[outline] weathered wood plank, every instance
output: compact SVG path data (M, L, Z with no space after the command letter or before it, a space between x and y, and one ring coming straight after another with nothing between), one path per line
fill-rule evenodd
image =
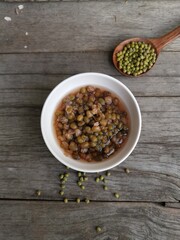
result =
M0 54L0 74L65 74L70 75L82 72L101 72L106 74L115 75L119 75L112 63L112 52L78 52L74 53L51 53L17 54ZM180 75L180 69L179 64L180 60L180 56L179 52L162 52L159 57L155 66L148 72L146 76L150 76L179 77Z
M24 3L35 2L33 3L40 2L110 2L119 3L117 2L124 4L128 4L129 1L127 0L3 0L3 2L17 3L20 2ZM131 0L131 2L136 1L136 2L140 2L145 4L148 3L149 0ZM169 2L169 0L161 0L162 3L162 1L165 2ZM151 2L155 1L157 0L151 0ZM172 0L175 1L179 1L177 0Z
M110 51L121 41L127 38L139 36L144 37L159 37L178 25L179 25L179 15L180 1L172 0L171 2L162 0L156 1L150 1L126 1L112 2L70 2L48 3L25 3L23 12L18 15L15 14L16 3L9 4L5 3L0 3L0 19L2 19L0 22L0 52L6 53L19 52L55 52L90 51L98 50L105 51ZM180 51L180 40L176 40L164 49L167 51ZM12 18L12 22L7 22L3 20L6 15ZM29 32L29 36L25 36L25 32Z
M31 2L120 2L125 3L129 1L127 0L3 0L3 2L14 2L12 3L17 2L17 3L20 2L24 3ZM139 0L130 0L133 1L140 1L144 3L145 3L149 0L143 0L145 1ZM155 0L150 0L153 1L157 1ZM165 1L167 0L163 0Z
M109 176L107 185L109 189L106 193L103 189L103 183L96 184L95 180L96 174L88 174L89 181L85 184L86 188L83 192L77 185L77 173L71 170L69 179L66 185L65 196L70 199L74 199L79 196L82 197L88 197L92 200L105 201L116 201L113 195L114 192L119 192L121 196L119 201L143 201L166 202L176 202L180 200L180 181L179 177L180 171L180 165L178 164L180 153L180 149L179 145L171 145L167 146L162 144L143 144L139 143L134 151L128 159L122 164L111 171L111 178ZM48 199L59 200L63 198L59 196L60 184L58 175L66 171L65 167L61 164L52 156L43 143L41 139L35 141L32 135L32 141L25 141L20 145L17 140L17 145L10 146L7 142L0 146L0 188L1 186L0 198L19 199L36 199L35 190L39 188L42 192L40 199ZM125 173L124 167L131 169L129 174Z
M130 1L126 3L122 1L86 2L81 3L68 1L63 3L24 4L25 8L20 15L15 15L14 10L17 4L0 3L1 10L0 15L0 53L14 53L33 52L38 54L0 54L0 79L0 199L37 199L34 193L36 189L42 190L42 196L38 199L47 200L57 200L56 202L20 201L0 201L0 239L16 240L33 239L88 239L113 239L144 239L175 240L180 238L180 214L179 210L180 190L180 170L179 159L180 155L179 136L179 110L180 102L179 81L180 43L179 39L175 41L164 49L154 69L145 77L136 80L121 78L112 66L111 58L113 47L124 38L133 36L135 28L137 34L141 36L159 36L178 24L178 10L180 5L179 1ZM72 202L68 205L61 203L62 199L59 195L59 183L58 174L65 171L64 167L50 154L43 142L39 128L40 109L46 97L52 88L67 75L87 71L97 71L113 75L124 82L136 95L142 111L143 123L142 134L138 145L126 162L112 170L112 174L107 184L109 188L108 192L103 191L102 184L96 184L94 180L96 174L88 174L89 180L83 193L76 185L77 177L75 172L70 169L70 177L65 190L65 194ZM82 203L79 207L73 202L78 195L83 199L87 197L94 201L89 206ZM144 201L165 202L166 208L156 204L140 203L123 203L123 201ZM94 228L98 225L102 226L103 230L101 234L97 234ZM113 192L119 192L121 196L120 200L114 199ZM12 16L12 22L3 21L4 16ZM37 52L50 52L63 52L59 54L51 53L40 54ZM127 175L124 170L125 166L131 170ZM104 203L99 201L122 201L111 203ZM158 15L158 23L152 20ZM4 76L8 73L18 75ZM62 74L52 76L45 74ZM25 74L40 74L31 76ZM26 30L30 35L25 36Z
M65 204L60 202L45 202L1 201L0 210L0 216L1 220L0 227L0 239L17 240L22 240L26 239L33 240L35 239L40 240L48 240L50 239L55 240L59 239L74 240L80 239L95 240L114 240L118 239L129 240L142 240L147 239L166 240L170 239L175 240L179 239L180 235L180 227L179 223L180 219L180 210L176 209L166 208L156 204L136 203L92 203L88 205L83 203L78 205L74 203ZM102 233L97 233L95 229L99 225L102 229Z
M138 101L140 105L142 112L142 117L143 121L141 137L140 138L140 142L147 143L179 143L179 119L180 115L179 112L180 98L150 98L137 97ZM40 128L39 124L40 114L41 109L39 109L40 105L39 100L43 102L42 95L37 97L38 90L37 94L32 94L25 92L27 96L27 102L21 102L20 108L14 109L8 108L17 104L16 98L13 99L14 103L8 96L4 99L1 99L1 106L7 106L7 108L2 108L0 116L0 145L6 140L8 145L20 144L21 145L24 141L34 143L30 140L38 141L40 138ZM17 92L17 99L21 92ZM38 109L34 109L33 107L37 106L38 104ZM9 107L6 105L9 100ZM21 108L24 106L28 108Z
M180 202L176 203L165 203L165 207L173 208L177 208L180 209Z
M144 144L139 142L137 146L133 152L129 157L127 161L125 161L122 165L122 167L127 168L131 171L135 171L133 170L140 171L151 172L159 174L162 174L179 178L180 172L180 166L178 162L178 158L180 157L180 148L179 144L174 145L172 144L147 144L149 143Z
M166 144L150 144L138 143L138 144L132 154L128 157L127 161L123 162L120 166L116 171L122 171L123 168L128 168L131 172L136 171L143 172L152 172L156 174L162 174L174 177L175 178L179 178L180 170L180 166L178 161L180 153L180 145ZM25 167L23 162L28 162L28 157L30 160L33 164L33 168L40 168L40 164L47 165L52 165L56 169L57 167L57 175L59 171L64 171L64 168L60 166L58 162L53 158L43 142L40 141L32 146L26 143L23 145L1 145L1 156L0 154L1 167L6 171L5 175L9 175L11 171L8 167L16 168L18 164L18 166ZM52 175L56 177L56 173ZM36 177L39 180L38 174Z
M0 99L0 150L1 154L0 159L0 168L1 198L35 198L34 192L36 188L42 189L44 193L42 199L58 199L59 183L57 179L58 173L64 168L51 155L46 148L42 140L39 123L41 107L46 97L50 91L58 82L58 76L54 76L51 82L51 76L44 76L33 75L32 80L30 75L16 76L1 76L0 86L1 90ZM179 178L180 171L178 163L180 154L179 143L179 104L180 98L176 97L137 97L138 101L142 110L143 122L142 134L138 146L126 162L118 168L113 171L113 176L108 185L112 192L103 195L99 190L103 187L95 185L92 177L88 184L89 186L85 193L77 193L83 196L87 193L93 200L113 200L112 191L118 191L122 194L121 201L171 201L177 201L180 199L179 192ZM77 195L76 178L73 172L73 176L67 189L70 198L75 198ZM124 174L123 167L129 167L132 172L131 175ZM142 77L137 80L143 81ZM129 83L134 82L129 79Z
M37 95L42 95L46 94L50 91L58 84L62 81L71 76L69 75L30 75L24 74L26 75L0 75L0 99L9 98L8 102L15 101L18 105L23 102L23 103L27 102L27 94L19 94L18 99L15 100L14 97L18 91L25 92L31 91L32 96L36 92L38 92ZM135 96L141 96L145 97L146 96L150 97L154 96L159 97L165 96L167 97L180 96L180 77L143 77L134 79L117 75L113 76L119 80L123 83L132 91ZM42 92L38 91L41 90ZM1 105L1 99L0 102Z

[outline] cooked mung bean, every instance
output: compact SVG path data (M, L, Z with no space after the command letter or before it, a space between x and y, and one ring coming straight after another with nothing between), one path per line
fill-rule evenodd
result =
M91 86L86 86L66 96L61 102L55 112L54 124L57 137L60 145L66 154L77 160L84 160L89 162L96 161L101 161L108 158L114 154L117 150L122 148L127 139L129 130L129 118L125 107L121 100L120 100L113 94L109 91Z

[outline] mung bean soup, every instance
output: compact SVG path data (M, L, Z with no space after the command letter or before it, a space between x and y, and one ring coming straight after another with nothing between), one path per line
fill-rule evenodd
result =
M86 86L70 93L62 99L55 111L54 122L55 133L60 146L63 150L64 154L76 160L82 160L90 162L102 161L103 160L108 159L118 151L120 151L127 140L129 132L130 122L127 110L124 104L115 94L110 92L105 89L91 86Z

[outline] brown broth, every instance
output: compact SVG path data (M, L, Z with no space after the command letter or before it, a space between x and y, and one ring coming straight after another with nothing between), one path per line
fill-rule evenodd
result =
M55 111L54 118L54 128L57 139L60 146L63 150L65 155L77 160L92 162L102 161L108 159L121 150L126 143L128 139L130 125L130 121L127 109L121 99L111 92L103 88L89 86L85 86L69 93L63 99L58 105ZM83 121L79 120L83 117ZM86 91L86 94L81 92ZM93 92L90 91L94 88ZM88 88L90 92L87 91Z

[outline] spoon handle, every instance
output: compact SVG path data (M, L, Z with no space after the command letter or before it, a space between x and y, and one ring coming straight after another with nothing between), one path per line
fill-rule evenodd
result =
M157 38L151 39L151 41L155 46L157 50L158 54L161 50L161 49L169 43L176 38L180 36L180 26L177 27L173 30L163 36L159 38Z

